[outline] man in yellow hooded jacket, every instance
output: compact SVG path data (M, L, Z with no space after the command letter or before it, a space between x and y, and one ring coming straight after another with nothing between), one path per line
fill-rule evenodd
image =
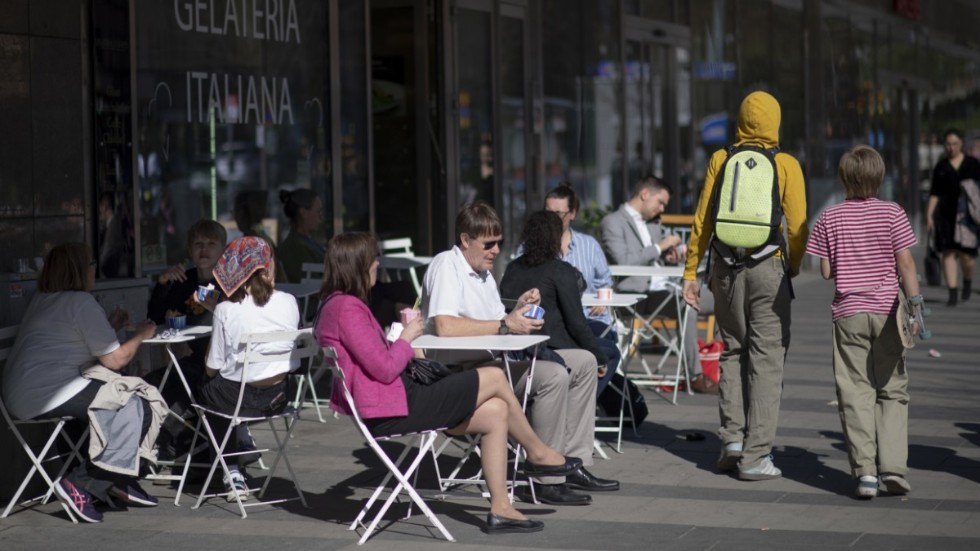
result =
M721 357L720 404L720 436L724 446L717 464L720 472L737 471L739 478L745 480L766 480L781 477L781 472L772 462L771 451L776 431L781 395L784 362L790 339L791 289L788 278L798 274L807 239L806 202L803 173L798 162L792 155L780 152L775 156L779 193L785 221L779 232L785 231L787 247L768 257L735 265L716 250L710 264L709 286L715 297L715 315L726 347ZM693 225L684 275L683 293L686 302L697 310L700 296L697 269L714 232L712 199L717 177L727 158L727 152L723 149L714 153L710 160ZM757 91L744 98L739 111L735 146L752 143L768 149L777 146L781 113L779 103L768 93Z

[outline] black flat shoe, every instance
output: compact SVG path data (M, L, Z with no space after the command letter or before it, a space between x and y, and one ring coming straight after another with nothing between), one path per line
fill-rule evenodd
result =
M540 531L544 528L544 523L540 521L530 520L518 520L499 516L493 513L489 513L487 518L485 531L489 534L514 533L527 533Z
M610 480L598 478L588 471L584 466L575 471L566 475L566 486L573 489L588 491L615 491L619 490L619 482L614 480Z
M560 506L583 506L591 504L592 500L592 496L587 494L578 493L572 490L565 484L555 484L551 485L537 484L535 487L535 495L538 501L545 504ZM527 501L531 502L531 492L525 491L522 497Z
M564 456L565 462L561 465L541 465L535 464L529 461L525 461L522 467L522 471L525 475L532 476L564 476L579 469L582 465L582 459Z

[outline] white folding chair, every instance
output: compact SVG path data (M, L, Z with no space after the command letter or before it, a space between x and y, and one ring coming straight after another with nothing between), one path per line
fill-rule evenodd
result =
M310 406L315 408L318 420L322 423L327 422L322 412L329 407L329 398L322 398L318 396L316 386L319 381L328 370L317 358L312 358L294 374L297 380L297 387L292 406L298 409Z
M629 375L633 382L639 386L666 387L671 389L669 402L676 405L678 391L683 382L686 386L686 392L692 394L684 349L684 329L690 310L682 298L680 285L674 281L666 281L667 290L672 292L652 312L645 316L636 314L636 322L641 326L634 332L630 350L639 357L643 371ZM652 368L641 354L637 354L638 348L643 340L651 342L660 341L664 346L665 350L656 366ZM668 317L660 314L672 301L680 315L676 317ZM672 360L677 361L673 375L665 372L664 367Z
M380 241L379 246L382 255L398 257L411 257L415 256L412 246L412 241L410 237L390 239ZM417 294L421 296L421 285L415 268L408 268L403 271L407 271L415 289Z
M279 503L299 499L304 507L308 507L286 452L287 445L291 438L298 412L293 406L287 406L281 413L269 416L243 417L240 413L250 363L275 361L306 360L319 353L310 329L249 334L246 338L242 372L242 381L235 409L232 414L223 413L198 404L193 405L198 411L198 426L190 447L194 449L202 425L216 454L197 501L193 508L197 510L205 499L225 494L210 494L206 491L220 463L225 480L229 477L227 459L250 453L274 451L275 455L264 482L258 494L259 502L244 503L237 492L234 497L243 519L247 516L246 507ZM266 421L276 442L276 447L229 453L224 451L237 426L243 423L254 423ZM285 465L299 497L266 501L261 501L277 469L280 459ZM216 435L207 418L210 414L230 420L228 428L223 435ZM283 434L276 428L275 420L283 420ZM186 467L178 494L182 491L183 482L186 478ZM291 345L288 350L282 351L282 345ZM276 349L276 344L280 345L278 351L269 351ZM257 345L272 345L263 348Z
M322 423L326 422L322 410L329 405L329 398L320 398L317 394L315 385L323 374L320 364L311 362L295 375L297 379L296 394L293 401L294 406L298 409L310 406L315 408L318 420ZM313 282L323 282L324 268L323 263L303 263L301 267L304 274L301 284L307 284ZM310 326L313 320L306 319L306 314L308 310L310 297L306 296L300 306L304 318L303 322L304 326ZM307 394L312 395L312 399L308 399Z
M74 460L83 461L80 450L89 433L87 427L77 442L72 440L65 430L66 423L74 418L66 417L54 419L22 420L13 419L4 403L0 391L0 411L5 423L31 461L32 466L5 508L0 519L8 517L15 506L28 507L38 503L43 505L49 501L54 494L55 482L61 478ZM27 442L20 430L21 426L53 426L40 451L36 452ZM18 326L11 326L0 329L0 369L4 366L17 333ZM46 492L39 496L24 500L19 499L37 473L44 481L47 487ZM51 455L52 448L60 436L70 448L64 453ZM63 462L55 477L50 477L44 464L56 464L59 460ZM74 524L79 522L69 507L58 501Z
M393 503L403 491L409 495L413 504L417 506L448 541L456 541L442 523L425 503L414 487L417 471L421 462L430 452L438 434L444 428L384 437L375 437L364 423L342 371L338 366L336 351L331 347L323 347L324 363L334 370L335 384L341 385L352 414L351 418L369 446L384 464L388 472L348 529L354 531L360 526L366 528L357 545L362 545L376 529L380 521ZM397 459L393 461L378 443L399 438L417 438L418 453L408 462L408 455L414 446L406 445ZM393 476L398 482L368 525L362 522L387 486ZM407 518L411 516L412 510L410 506Z

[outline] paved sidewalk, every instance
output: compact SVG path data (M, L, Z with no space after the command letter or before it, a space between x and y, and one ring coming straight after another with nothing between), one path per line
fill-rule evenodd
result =
M980 346L980 295L954 309L944 307L945 289L923 289L933 315L927 320L935 337L910 351L911 396L910 458L912 493L908 498L880 497L868 502L854 500L836 406L830 359L829 303L834 287L810 272L795 279L793 338L787 365L775 460L785 478L764 482L745 482L713 472L718 452L716 397L680 395L677 407L647 391L651 414L636 437L629 431L623 454L596 461L595 474L621 480L621 492L594 495L594 505L582 507L519 506L528 514L546 522L546 531L528 535L487 536L479 530L488 509L485 500L456 496L432 506L456 538L455 545L435 539L422 516L388 525L362 548L367 549L477 549L594 550L625 549L758 551L768 549L823 550L858 548L863 550L980 549L980 374L976 356ZM56 504L16 513L0 523L0 550L69 549L73 551L207 549L267 550L272 549L356 549L357 536L346 527L383 471L356 436L353 425L343 417L320 425L309 412L298 428L290 452L311 508L292 503L280 508L254 509L241 521L226 503L214 501L194 512L188 496L179 508L172 505L173 489L145 485L163 499L159 508L107 513L103 524L73 526ZM695 431L705 434L704 441L689 441L684 436ZM938 359L928 356L930 347L942 353Z

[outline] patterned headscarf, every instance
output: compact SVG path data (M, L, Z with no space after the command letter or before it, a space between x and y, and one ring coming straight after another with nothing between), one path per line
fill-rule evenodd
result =
M259 237L251 236L246 236L234 240L228 245L214 269L214 277L226 295L231 297L250 276L260 269L269 269L272 257L271 248L265 240Z

